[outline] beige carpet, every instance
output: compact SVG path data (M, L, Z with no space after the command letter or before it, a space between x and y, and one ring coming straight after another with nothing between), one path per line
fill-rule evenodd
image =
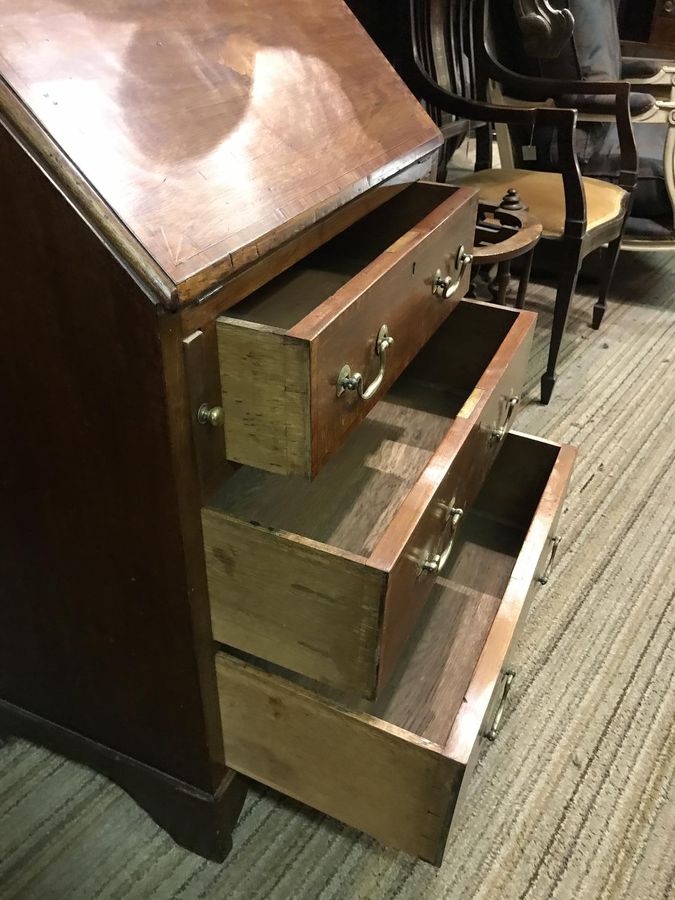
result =
M538 592L521 645L521 665L502 735L483 755L440 871L382 847L364 836L263 788L252 789L235 835L233 852L225 865L210 864L177 848L118 788L86 770L19 741L0 748L0 897L45 900L109 898L358 898L431 898L659 900L675 897L675 606L673 599L675 580L675 260L664 254L624 255L620 262L611 309L599 334L589 328L591 300L577 296L561 361L558 386L551 407L541 408L532 400L520 413L518 428L579 445L580 457L563 521L566 544L549 585ZM532 398L544 363L552 291L535 287L531 305L542 312L531 368Z

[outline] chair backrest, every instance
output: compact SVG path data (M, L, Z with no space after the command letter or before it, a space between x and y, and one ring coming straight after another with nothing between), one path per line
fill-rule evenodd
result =
M567 80L619 80L621 76L621 55L616 0L488 0L497 57L505 65L524 74ZM566 30L563 19L559 19L557 27L551 28L555 12L572 26Z
M420 58L428 74L439 84L457 96L469 99L481 99L474 63L472 17L474 0L411 0L413 36Z
M412 39L423 67L431 78L454 95L471 100L485 100L486 88L477 77L473 47L474 34L472 19L474 12L474 0L404 0L409 4ZM456 116L452 116L429 104L428 112L441 128L446 138L446 159L450 158L469 131L470 123Z

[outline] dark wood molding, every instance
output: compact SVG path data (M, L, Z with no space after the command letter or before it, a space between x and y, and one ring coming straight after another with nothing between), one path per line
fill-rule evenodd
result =
M117 784L161 827L182 847L219 863L225 859L231 847L231 834L242 807L247 792L247 780L229 770L213 793L203 791L103 745L6 702L0 700L0 739L15 737L36 743L54 752L97 771Z
M575 23L572 12L568 9L554 9L547 0L513 0L515 17L523 37L523 41L526 52L533 58L549 59L557 57L572 35Z

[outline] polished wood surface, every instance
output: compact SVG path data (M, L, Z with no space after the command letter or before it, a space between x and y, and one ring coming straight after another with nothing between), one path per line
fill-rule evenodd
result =
M464 508L470 507L500 447L493 433L505 423L505 398L521 389L535 316L476 303L462 302L446 323L313 482L242 467L209 501L202 514L215 639L323 681L369 697L386 681L434 582L433 576L420 577L420 567L445 539L446 525L439 505L457 493ZM310 556L325 570L321 581L308 568Z
M232 464L227 461L223 428L206 427L199 422L196 414L202 406L212 409L221 403L221 390L218 369L214 362L217 357L217 343L215 323L211 322L191 334L183 340L184 367L187 381L188 405L185 415L191 425L196 463L202 503L233 470Z
M357 708L315 693L290 675L222 653L217 658L221 708L229 761L234 768L370 834L386 843L440 865L452 815L476 745L491 723L489 718L502 691L501 674L519 620L547 549L548 536L562 504L573 461L574 451L520 435L506 437L505 449L469 517L446 576L439 580L406 656L401 661L387 692L374 703ZM500 490L503 482L523 488L518 503Z
M238 303L353 224L395 196L402 190L420 180L433 180L436 170L436 153L405 167L381 184L356 197L330 214L305 228L301 232L270 251L253 264L232 275L226 282L198 303L185 308L181 317L187 334L203 327L226 310Z
M525 254L534 249L541 237L543 228L540 221L524 209L519 211L506 210L494 204L480 202L479 207L474 246L472 252L474 266L491 265L514 259Z
M3 201L0 261L10 300L3 311L4 347L0 360L3 387L2 417L7 438L0 446L3 511L1 524L0 699L166 775L214 795L225 776L222 737L216 703L211 637L199 522L199 497L190 448L191 438L182 370L182 337L177 317L161 316L72 208L12 138L0 126L0 173Z
M536 317L531 313L517 313L467 301L458 308L456 321L450 319L413 363L410 374L425 386L426 406L436 411L446 398L439 372L452 384L461 385L469 397L456 419L454 436L440 444L437 453L401 508L372 555L370 563L390 573L389 590L383 618L378 677L380 686L386 683L422 610L434 579L418 577L421 560L442 551L448 540L444 526L446 505L466 511L470 509L501 448L516 415L525 379ZM481 349L492 346L496 350L484 371ZM406 552L401 553L397 547L405 540Z
M136 243L136 256L166 275L172 305L193 299L347 201L433 151L441 141L439 133L341 0L326 0L319 6L309 0L235 0L193 5L180 0L149 4L134 0L23 0L0 0L0 70L5 83L26 108L13 111L24 131L39 120L46 134L44 154L49 163L65 159L76 168L71 178L84 204L89 194L91 215L111 218L107 230L117 245ZM95 206L97 196L108 210Z
M217 321L226 449L230 460L276 472L314 477L458 303L468 286L469 266L458 274L457 253L472 244L477 200L474 192L433 184L413 185L232 309ZM366 385L377 375L380 360L375 351L379 329L386 323L395 345L387 350L384 377L378 391L367 401L349 390L337 397L337 376L345 364L363 375ZM445 300L433 294L433 278L438 271L454 279L454 296Z

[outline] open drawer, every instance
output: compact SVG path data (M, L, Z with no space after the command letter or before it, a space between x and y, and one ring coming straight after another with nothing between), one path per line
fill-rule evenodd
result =
M558 542L558 519L576 451L522 435L508 435L504 447L459 537L446 575L438 580L425 612L386 692L375 702L349 707L319 694L288 673L273 672L224 652L217 654L217 673L227 765L368 833L385 843L439 865L462 784L468 776L482 736L496 737L511 676L504 675L510 648L534 583L547 579Z
M467 289L471 265L465 248L472 248L478 196L470 190L429 183L413 184L217 319L217 338L222 390L226 453L229 460L279 473L294 473L314 477L350 431L363 418L447 316Z
M213 628L216 640L322 682L372 698L388 679L448 553L465 511L471 506L509 428L524 380L535 318L533 314L464 300L314 481L272 474L242 467L226 481L201 511Z

